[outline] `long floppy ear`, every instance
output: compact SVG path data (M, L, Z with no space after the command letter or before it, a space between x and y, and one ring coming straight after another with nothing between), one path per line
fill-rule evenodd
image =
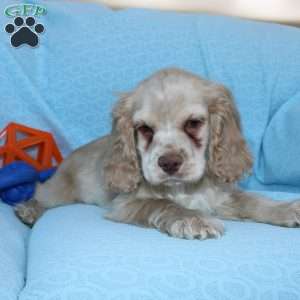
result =
M111 141L110 148L107 153L104 164L104 176L106 188L115 192L130 192L136 189L141 179L141 175L138 160L135 143L134 128L132 120L132 103L131 94L122 94L117 104L113 110L113 125L112 132L110 137Z
M208 150L208 171L217 181L230 183L241 179L244 174L250 171L252 164L252 158L242 134L241 129L239 114L234 104L231 93L223 85L214 85L210 100L209 101L208 106L210 126L210 138Z

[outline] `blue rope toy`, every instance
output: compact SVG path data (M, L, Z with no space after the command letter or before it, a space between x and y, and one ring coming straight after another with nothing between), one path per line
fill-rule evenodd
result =
M52 176L55 172L57 168L56 167L46 170L39 172L33 167L29 164L22 161L17 161L7 165L0 169L0 197L4 203L12 206L17 204L28 200L32 198L34 194L36 183L43 183Z

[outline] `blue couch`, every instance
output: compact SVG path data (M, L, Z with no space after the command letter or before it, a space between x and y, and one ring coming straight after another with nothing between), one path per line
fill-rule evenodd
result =
M33 48L25 44L15 49L10 42L11 34L0 29L0 128L13 121L52 132L65 156L77 147L110 131L110 109L115 102L117 92L130 90L141 80L162 67L173 66L181 67L228 86L233 93L242 118L244 132L255 161L252 175L239 184L245 189L258 191L275 199L292 199L300 197L300 30L291 27L202 14L181 14L133 9L116 11L94 4L42 0L29 2L34 5L42 5L47 11L46 15L35 16L36 22L44 25L44 32L38 35L40 46ZM161 299L212 300L256 300L300 300L300 230L246 222L226 222L226 235L218 240L192 241L170 238L154 230L110 222L102 218L103 208L78 204L49 210L30 231L15 217L11 207L0 202L0 300L86 300L111 299L146 300ZM1 14L0 28L13 23L15 18ZM1 0L0 12L8 6L22 1Z

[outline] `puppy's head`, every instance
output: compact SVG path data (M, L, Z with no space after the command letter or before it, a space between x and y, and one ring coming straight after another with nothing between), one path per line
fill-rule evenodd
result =
M198 181L204 176L209 176L220 182L233 182L239 179L251 166L251 158L241 133L239 116L229 91L225 87L200 78L190 73L176 69L167 69L156 73L144 81L132 92L121 97L113 112L114 119L111 150L105 168L106 177L108 186L113 190L129 192L135 189L143 176L150 185L165 185L170 186L183 183L194 183Z

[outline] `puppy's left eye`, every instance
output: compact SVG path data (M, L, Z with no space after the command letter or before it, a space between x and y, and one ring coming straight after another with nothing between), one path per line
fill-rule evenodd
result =
M203 118L199 119L190 119L185 122L184 127L185 132L189 134L193 134L197 132L204 124L205 123L205 119Z

